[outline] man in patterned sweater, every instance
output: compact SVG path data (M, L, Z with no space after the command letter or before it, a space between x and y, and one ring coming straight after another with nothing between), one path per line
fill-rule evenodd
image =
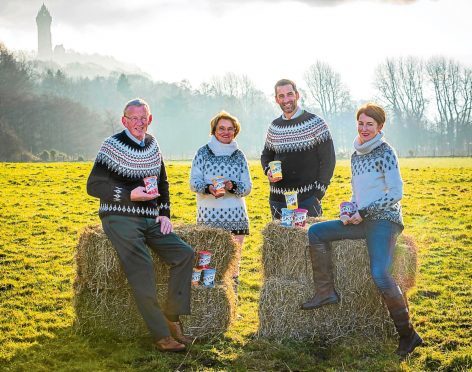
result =
M275 84L275 100L282 110L282 115L273 121L268 128L265 145L261 157L262 167L270 182L270 193L269 202L273 218L281 218L281 208L286 207L284 192L297 191L299 208L307 209L309 216L322 216L321 201L331 180L335 165L335 155L333 143L327 124L323 119L314 114L308 112L298 106L299 93L294 82L287 79L282 79ZM283 178L273 178L268 164L273 160L281 161Z
M169 186L165 168L159 146L155 138L145 132L153 119L148 105L143 99L135 99L126 104L122 119L125 130L106 139L102 144L87 182L87 193L100 199L99 215L105 232L116 250L134 296L138 308L154 340L155 347L161 351L182 351L192 340L183 334L179 315L190 314L190 288L194 253L193 249L173 233L170 212ZM163 314L157 301L155 277L152 258L146 244L155 251L170 267L167 303ZM158 194L146 193L144 177L157 176Z

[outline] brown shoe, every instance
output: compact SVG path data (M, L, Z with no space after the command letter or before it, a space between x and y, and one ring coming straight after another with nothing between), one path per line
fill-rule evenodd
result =
M173 338L179 342L185 345L190 345L193 343L194 339L185 335L184 336L182 324L180 321L174 322L170 321L166 319L169 329Z
M178 352L183 351L187 348L186 347L185 345L178 342L173 338L171 336L167 336L167 337L162 338L154 342L154 345L159 351L164 352Z

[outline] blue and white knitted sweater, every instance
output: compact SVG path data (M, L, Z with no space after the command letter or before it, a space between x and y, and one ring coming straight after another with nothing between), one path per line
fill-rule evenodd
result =
M368 220L374 220L385 219L403 226L403 221L400 201L403 194L403 182L400 173L397 155L394 150L383 138L383 134L381 131L377 136L363 144L359 144L357 137L354 142L354 146L356 150L351 157L351 172L352 196L351 201L357 204L361 217Z
M197 193L197 223L203 224L228 230L237 235L249 233L249 221L244 197L250 193L252 185L247 161L242 151L238 149L237 142L233 140L230 144L221 144L213 135L209 142L198 150L192 162L190 185L191 190ZM212 184L212 178L216 176L221 176L233 182L234 188L229 192L227 191L223 197L217 199L208 192L208 185Z

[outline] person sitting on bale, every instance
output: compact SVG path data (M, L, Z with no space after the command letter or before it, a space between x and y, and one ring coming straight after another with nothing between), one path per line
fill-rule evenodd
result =
M169 186L164 163L158 142L152 135L146 133L153 119L148 105L143 99L133 99L126 104L121 121L127 129L106 139L102 144L87 182L87 193L100 199L99 213L104 231L110 240L117 253L133 293L138 308L154 340L155 347L161 351L184 351L187 345L194 341L183 334L179 315L190 314L190 297L192 269L194 261L194 250L173 233L173 227L170 218ZM156 281L152 258L146 245L156 252L170 267L166 308L163 315L158 302L156 291ZM144 178L152 177L157 187L156 193L146 189Z
M370 261L370 268L374 282L380 291L400 337L399 344L396 353L403 357L410 353L423 342L421 338L414 329L410 320L407 302L401 290L390 273L394 250L397 238L404 228L400 203L403 187L397 156L393 148L384 140L382 131L386 118L383 108L373 103L367 103L359 108L356 115L358 136L354 140L355 151L351 158L351 167L352 201L357 207L357 211L345 221L336 220L313 224L308 231L309 243L316 293L312 299L300 306L304 310L315 309L328 304L338 303L340 299L334 287L330 242L343 239L366 239Z

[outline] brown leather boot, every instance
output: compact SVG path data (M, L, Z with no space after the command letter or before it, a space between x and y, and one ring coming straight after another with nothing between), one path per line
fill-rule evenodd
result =
M399 341L399 345L396 351L396 354L402 357L406 356L423 343L422 339L415 330L410 320L407 302L406 301L402 293L400 288L397 286L391 289L382 290L382 294L396 329L400 337Z
M315 294L313 298L301 305L301 310L309 310L318 308L325 305L338 303L340 300L339 296L335 290L334 285L333 270L331 249L328 243L317 243L309 246L311 260L313 272L313 276L315 288Z
M174 322L170 321L166 319L167 324L172 335L174 339L181 343L185 345L190 345L193 343L194 339L184 335L183 330L182 324L180 321Z
M154 342L154 345L159 351L164 352L177 352L184 351L187 347L183 344L178 342L173 338L171 336L167 336L165 337L160 339Z

